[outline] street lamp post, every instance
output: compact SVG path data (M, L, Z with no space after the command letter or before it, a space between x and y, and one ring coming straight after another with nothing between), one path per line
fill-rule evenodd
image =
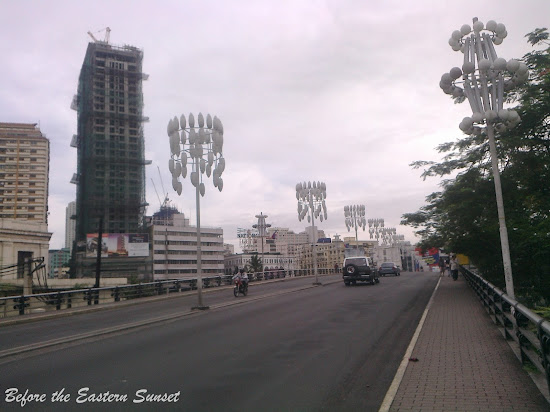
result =
M507 34L504 24L490 20L485 25L476 18L473 18L473 28L466 24L452 33L449 43L453 50L464 52L463 68L455 67L441 77L440 86L445 93L457 98L466 97L473 113L471 117L465 117L458 127L467 135L482 135L484 131L489 141L490 152L495 189L503 263L507 293L511 298L515 298L511 263L503 200L494 132L501 132L514 127L521 121L517 111L502 108L505 101L504 90L508 91L526 81L529 76L527 65L514 59L506 60L497 56L494 45L500 45Z
M358 227L362 227L363 231L365 231L366 224L365 213L365 205L350 205L344 207L345 221L346 226L349 232L351 227L354 227L355 231L356 248L358 248Z
M252 227L258 230L259 235L261 242L261 251L262 261L261 259L262 267L262 278L266 277L265 276L264 252L264 239L267 234L267 228L271 227L271 224L267 224L265 220L268 216L261 212L260 215L254 216L258 219L258 223L253 225Z
M314 285L320 285L318 278L317 257L315 245L316 243L316 237L314 233L315 227L315 217L319 218L321 222L327 219L327 213L325 200L326 198L326 186L324 182L311 182L311 181L306 184L306 182L296 184L296 197L298 201L298 217L300 222L307 215L308 223L311 223L312 233L312 251L315 277L315 281Z
M191 166L190 180L195 189L196 204L197 248L197 280L198 306L191 308L201 310L210 308L203 305L202 292L202 272L200 218L200 197L205 195L205 186L202 180L205 173L207 177L213 176L213 184L221 192L223 188L223 181L221 176L225 168L225 159L222 154L223 144L223 126L221 122L215 115L213 119L209 113L205 119L201 112L197 115L197 124L192 113L188 117L188 123L183 113L179 119L175 117L169 121L167 130L170 141L171 158L169 162L169 169L172 175L172 187L180 196L182 191L182 184L178 177L186 178L187 174L187 164Z

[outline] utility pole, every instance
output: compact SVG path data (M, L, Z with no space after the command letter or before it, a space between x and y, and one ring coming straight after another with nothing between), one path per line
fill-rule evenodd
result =
M97 246L96 269L96 277L95 284L94 288L99 288L100 286L101 259L102 249L103 222L103 216L101 216L99 221L98 240ZM99 291L96 291L95 294L94 304L99 304Z

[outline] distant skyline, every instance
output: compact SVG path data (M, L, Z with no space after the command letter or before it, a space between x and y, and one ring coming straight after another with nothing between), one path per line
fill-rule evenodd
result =
M414 244L413 229L399 226L402 214L418 211L427 195L439 189L440 179L420 179L421 170L414 170L408 165L417 160L442 160L435 147L463 136L457 125L470 111L467 103L457 105L438 88L441 75L462 63L462 53L452 51L448 43L451 33L477 16L482 23L491 20L506 24L508 36L496 50L500 58L520 58L533 49L523 36L537 28L549 26L550 2L546 0L506 1L388 1L329 0L233 1L96 1L91 3L64 0L0 2L1 67L0 122L39 123L41 131L50 139L49 229L53 234L50 246L53 250L65 246L65 207L76 198L76 186L69 183L76 170L76 150L69 145L76 131L77 113L70 108L90 35L103 40L106 26L110 28L110 44L136 46L144 51L143 70L150 78L143 83L144 113L151 120L144 124L147 166L147 215L153 215L165 196L195 224L195 192L188 178L184 180L182 197L172 190L168 162L170 155L166 126L170 118L189 112L217 115L224 124L224 188L221 193L207 180L205 196L201 200L201 226L224 228L224 241L238 247L237 228L251 228L261 211L273 227L287 227L297 233L307 230L307 221L298 222L295 184L306 180L326 182L328 220L316 224L329 236L355 236L345 226L344 205L365 204L367 219L380 218ZM368 229L357 233L360 240L369 240Z

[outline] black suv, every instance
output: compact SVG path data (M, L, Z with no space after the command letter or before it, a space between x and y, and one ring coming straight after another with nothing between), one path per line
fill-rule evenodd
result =
M355 285L357 281L368 282L372 284L379 283L379 279L377 271L372 265L371 261L366 257L349 257L344 259L343 270L343 279L346 286L353 284Z

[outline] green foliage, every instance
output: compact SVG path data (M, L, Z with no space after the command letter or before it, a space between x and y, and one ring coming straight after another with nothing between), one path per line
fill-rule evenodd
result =
M534 312L543 318L548 321L550 321L550 307L540 307L533 310Z
M248 266L249 266L250 271L255 273L258 272L262 272L263 268L263 264L261 258L256 254L255 254L251 256L250 262Z
M526 36L532 45L538 47L542 45L545 49L533 51L521 58L530 68L530 81L526 84L505 96L508 102L514 104L522 120L518 126L497 136L497 150L511 254L516 294L533 304L550 301L550 76L550 51L547 29L537 29ZM466 136L456 141L439 145L437 149L443 156L440 162L416 161L411 166L423 170L421 178L455 175L442 183L442 190L426 196L426 205L416 212L403 215L402 223L414 227L421 240L419 245L423 248L436 247L468 255L484 275L493 283L504 288L504 282L498 220L490 156L486 135Z

